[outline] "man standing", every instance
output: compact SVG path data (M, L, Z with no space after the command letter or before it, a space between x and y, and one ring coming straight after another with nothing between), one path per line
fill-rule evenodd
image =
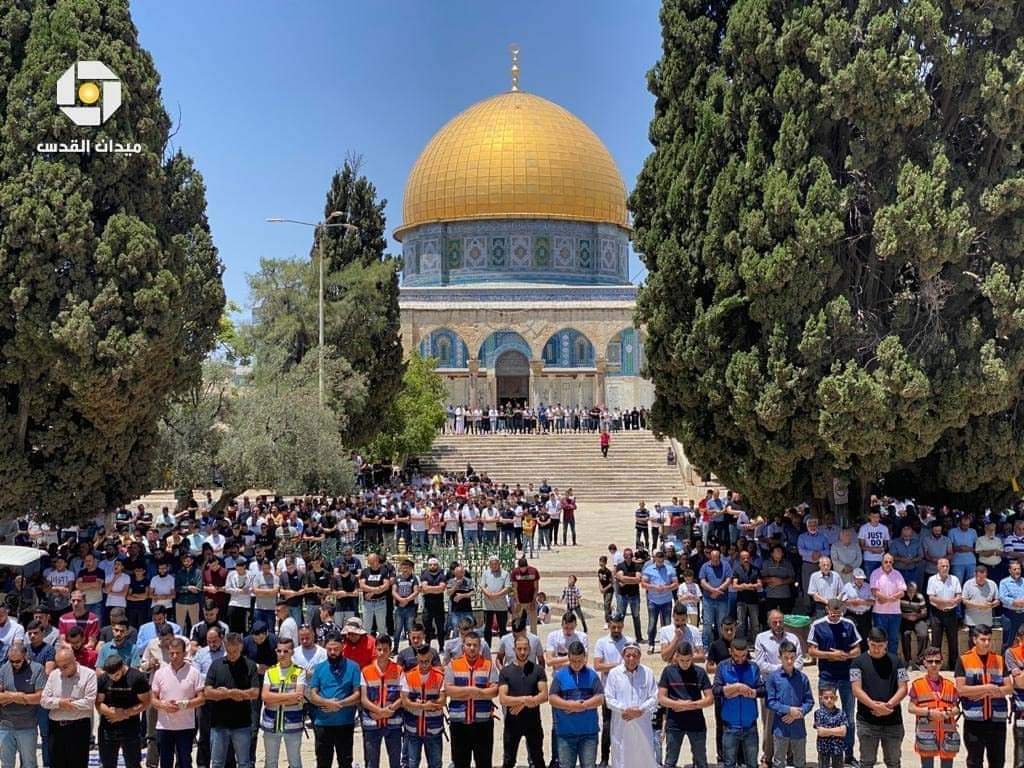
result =
M905 582L913 581L920 584L923 571L922 567L923 561L923 550L921 538L915 534L911 524L903 524L900 537L890 541L890 552L894 558L894 566L904 577Z
M71 610L60 617L58 628L61 637L66 637L71 628L77 626L83 633L86 645L90 648L95 648L97 644L100 630L100 620L95 614L87 610L83 593L75 589L71 596ZM17 622L7 618L7 606L0 606L0 629L12 626L13 632L8 635L8 639L0 638L4 642L13 642L23 638L23 633Z
M720 550L714 547L709 554L709 560L701 566L698 577L703 595L702 607L703 637L703 645L709 648L721 624L728 614L728 586L733 574L728 562L722 560Z
M863 552L863 568L869 578L880 565L891 536L889 529L880 523L880 508L874 506L869 510L867 523L862 524L858 532L858 539Z
M352 762L356 710L361 698L361 673L358 665L343 655L343 642L339 636L328 637L326 645L327 660L314 667L312 678L308 681L309 697L314 706L314 731L317 768L331 768L336 755L339 768L350 768Z
M498 681L498 700L505 708L503 738L503 755L502 768L515 768L520 739L525 737L530 763L538 768L544 768L545 764L543 749L543 730L539 706L548 700L547 678L543 666L530 659L531 647L529 638L524 634L515 638L513 662L502 667Z
M858 542L854 539L854 532L852 528L844 528L840 533L838 541L833 543L829 553L833 563L834 569L840 576L846 584L852 580L853 571L862 567L863 555Z
M702 642L702 636L695 626L689 625L686 605L680 602L675 605L672 614L672 624L661 628L657 638L660 645L660 654L663 661L670 664L674 661L676 647L685 642L690 644L695 662L700 663L705 660L705 654Z
M714 701L710 679L704 670L694 664L694 648L687 640L673 644L674 662L663 670L658 685L658 703L666 709L665 735L666 739L664 768L677 768L679 753L685 736L689 738L695 768L708 768L706 753L707 726L702 710L712 705Z
M400 564L398 573L393 580L392 589L392 598L394 602L395 624L395 631L394 644L396 649L406 637L416 619L417 604L420 594L419 580L413 572L413 564L411 560L405 559Z
M951 572L961 585L966 584L973 574L976 563L975 547L978 537L977 533L971 526L972 518L969 513L962 513L959 519L957 527L951 529L948 534L953 550L952 558L950 562Z
M756 666L749 661L747 641L739 638L732 641L730 649L730 658L718 664L715 674L713 693L722 700L721 715L724 727L723 738L723 762L726 768L736 768L738 756L740 762L749 768L757 765L758 744L757 731L758 709L756 698L764 696L764 683Z
M609 672L622 663L622 652L627 645L631 645L636 642L633 638L623 635L624 621L623 617L615 614L608 623L609 635L598 639L594 652L594 668L598 673L603 685ZM611 714L606 702L602 706L601 757L601 765L607 765L609 761L611 741ZM662 655L664 656L667 643L662 642Z
M368 631L382 633L386 631L387 604L386 595L391 591L391 581L387 568L381 564L380 557L375 553L370 553L367 558L367 566L360 575L359 583L363 596L364 625Z
M899 768L904 731L900 703L908 694L908 675L904 665L895 654L887 651L889 640L884 629L876 625L868 636L868 653L855 659L851 666L850 676L853 693L858 702L856 714L862 765L871 768L876 762L880 743L886 768Z
M0 762L5 768L14 767L16 755L23 768L37 768L36 757L38 714L41 697L47 678L43 666L27 659L25 644L17 642L8 649L8 659L0 668ZM136 748L135 757L137 767L139 752Z
M795 645L787 641L780 646L781 666L770 674L765 685L767 706L773 714L773 739L775 749L772 768L784 768L788 765L787 754L792 754L794 768L803 768L806 764L806 729L804 719L815 705L809 681L806 675L796 667L797 650Z
M488 563L488 567L481 577L480 589L483 598L484 636L484 641L489 647L493 636L493 625L496 619L499 628L498 637L501 638L505 634L508 621L507 596L511 591L511 583L509 573L501 567L500 560L497 555L490 555Z
M653 555L653 560L644 566L641 577L643 586L647 594L648 618L649 616L648 637L649 653L653 653L655 640L658 630L669 623L675 592L678 587L678 579L674 568L666 564L663 550L656 550Z
M117 768L120 749L126 768L140 768L141 734L141 715L150 705L150 685L145 674L136 669L130 668L120 656L112 655L107 658L103 667L104 675L98 679L96 704L100 717L97 740L102 768Z
M819 659L819 691L825 687L834 688L840 697L841 703L849 723L845 738L847 760L853 760L855 700L850 680L852 663L860 654L861 637L853 621L843 616L843 604L834 598L828 604L826 617L812 623L808 639L810 657Z
M906 590L906 585L901 574L895 570L893 556L887 553L882 557L881 566L870 574L871 591L875 598L875 604L873 608L873 625L883 629L889 643L888 652L895 656L898 650L900 625L900 601Z
M1007 639L1016 637L1018 628L1024 625L1024 581L1021 562L1017 560L1010 560L1008 567L1009 575L1000 582L998 594L1003 609L1002 622L1003 632L1002 637ZM1024 523L1020 523L1023 528Z
M62 648L56 652L56 667L48 677L40 699L41 706L50 712L49 727L52 747L59 744L59 748L52 749L50 768L80 768L88 764L92 714L97 694L97 679L94 671L77 663L71 648Z
M212 664L205 680L205 699L214 703L210 709L211 733L211 768L224 768L229 744L233 747L238 768L251 768L252 713L252 702L258 699L260 691L260 677L255 663L243 655L243 639L238 632L230 632L225 639L225 656Z
M962 601L962 588L959 579L950 573L951 564L947 558L940 558L937 563L937 573L929 578L926 592L931 605L931 621L932 645L942 650L942 636L947 636L948 660L947 670L952 671L955 665L955 660L958 656L958 637L959 623L957 613L958 607Z
M740 636L748 640L756 637L760 630L759 615L760 604L762 597L761 573L759 568L752 564L750 552L744 550L739 553L739 563L734 571L732 587L736 595L737 624Z
M520 616L524 610L529 618L530 632L537 634L537 611L536 598L539 587L540 574L536 568L529 565L525 557L518 559L517 567L512 572L510 578L515 588L515 597L514 618Z
M973 649L957 659L955 678L964 717L964 739L967 751L967 768L981 768L986 753L989 768L1003 768L1005 757L1006 725L1008 717L1007 696L1012 695L1014 686L1013 677L1005 673L1003 657L991 651L991 629L985 625L975 626Z
M963 585L962 602L965 612L964 621L969 633L969 642L973 643L973 628L979 624L983 624L991 627L993 622L993 608L999 604L998 595L998 589L995 583L988 578L988 567L982 563L978 563L975 567L975 577Z
M289 768L301 768L301 745L304 726L303 717L305 678L304 670L293 662L295 644L290 638L280 638L276 650L278 662L266 671L262 688L263 707L260 721L266 757L265 768L277 768L281 745L284 741Z
M605 689L605 700L612 713L611 740L612 744L610 768L624 768L634 759L640 765L658 765L661 761L655 757L652 717L657 707L657 686L652 669L640 664L641 652L640 646L634 643L623 648L623 663L609 672Z
M553 713L553 729L556 734L557 758L560 766L571 768L595 768L598 742L598 710L604 702L604 690L601 680L596 671L586 665L586 648L579 640L571 642L567 650L568 662L553 673L549 691L549 699Z
M469 768L471 761L478 768L490 767L493 744L493 701L498 692L498 673L492 662L480 656L480 635L471 630L463 639L463 655L451 660L445 669L444 687L447 695L451 735L452 760L456 768Z
M361 681L362 727L364 752L367 768L379 768L382 742L387 751L389 768L397 768L401 765L403 715L401 707L401 682L403 670L400 664L391 660L392 641L388 635L379 635L376 640L377 661L361 670Z
M797 652L795 665L799 670L803 666L803 653L799 638L794 633L785 631L784 614L777 609L768 612L769 629L757 635L754 648L754 662L761 674L763 680L767 680L770 675L782 666L781 655L782 644L787 642L792 644ZM765 702L762 706L761 720L764 733L762 740L763 763L771 766L774 753L773 726L773 714Z
M440 569L440 561L435 557L429 557L426 569L420 574L420 591L423 595L424 617L427 633L427 643L436 638L439 650L446 637L446 629L444 599L447 586L445 573Z
M818 563L818 570L811 575L807 590L807 594L810 601L809 612L812 617L819 617L823 615L829 602L841 596L844 585L842 579L832 569L832 563L830 557L822 556Z
M806 522L807 530L799 535L797 541L797 549L802 562L801 569L801 584L805 595L810 596L809 587L811 577L818 571L822 557L830 554L831 545L824 533L818 531L818 520L814 517L809 517Z
M464 566L456 564L452 571L452 575L447 582L447 592L450 602L449 607L450 617L449 621L452 627L456 627L463 618L468 619L475 624L475 617L473 611L473 597L476 591L476 587L473 578L467 574Z
M421 752L425 753L428 768L441 768L442 764L445 695L444 690L444 673L432 663L436 652L427 643L416 646L416 665L406 671L402 679L402 690L401 701L404 718L405 756L408 768L419 768Z

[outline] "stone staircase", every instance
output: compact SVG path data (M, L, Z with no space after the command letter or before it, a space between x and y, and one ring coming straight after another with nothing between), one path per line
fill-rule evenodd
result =
M601 457L597 433L524 435L520 434L440 435L435 440L430 453L419 458L424 471L464 472L468 462L479 472L486 471L495 482L538 486L545 477L551 485L563 491L571 486L580 501L590 502L635 504L642 497L651 505L656 502L669 502L674 495L691 497L696 490L685 482L678 466L668 466L666 462L668 440L657 440L650 431L625 431L613 433L608 459Z

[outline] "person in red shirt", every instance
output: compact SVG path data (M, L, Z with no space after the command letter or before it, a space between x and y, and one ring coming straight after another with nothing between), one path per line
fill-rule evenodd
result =
M67 637L71 628L78 627L83 633L87 645L91 648L95 648L99 638L100 628L100 621L98 617L87 609L84 594L78 590L74 590L71 595L71 610L60 617L58 629L61 636Z
M607 430L602 430L600 434L600 447L603 458L607 458L611 439L610 434Z
M345 636L343 644L343 656L359 665L360 670L374 662L376 654L375 647L375 639L366 632L359 617L351 617L345 623L343 629Z
M517 605L514 610L514 617L517 618L525 611L530 620L531 630L536 635L537 627L537 611L536 598L539 585L540 574L537 569L529 565L525 557L518 559L517 567L511 573L510 578L515 587Z
M66 635L66 639L68 644L74 653L76 662L91 669L95 669L98 655L96 650L88 646L84 633L80 627L76 626L71 626Z

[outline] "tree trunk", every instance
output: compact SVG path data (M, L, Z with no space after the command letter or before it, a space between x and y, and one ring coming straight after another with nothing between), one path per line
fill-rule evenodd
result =
M211 515L215 517L220 515L229 503L246 491L248 486L238 487L233 487L225 486L219 499L214 504L211 510Z

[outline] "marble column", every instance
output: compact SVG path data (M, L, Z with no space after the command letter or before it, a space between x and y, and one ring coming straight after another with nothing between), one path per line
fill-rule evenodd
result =
M478 407L477 384L477 378L479 371L479 360L476 358L470 358L467 363L469 374L469 407L474 410Z
M596 404L600 407L605 407L605 380L607 368L607 361L603 356L596 359L595 388L595 394Z
M530 370L531 372L529 384L529 403L531 407L535 407L539 404L538 395L538 385L539 379L543 372L544 364L543 360L534 359L530 361Z

